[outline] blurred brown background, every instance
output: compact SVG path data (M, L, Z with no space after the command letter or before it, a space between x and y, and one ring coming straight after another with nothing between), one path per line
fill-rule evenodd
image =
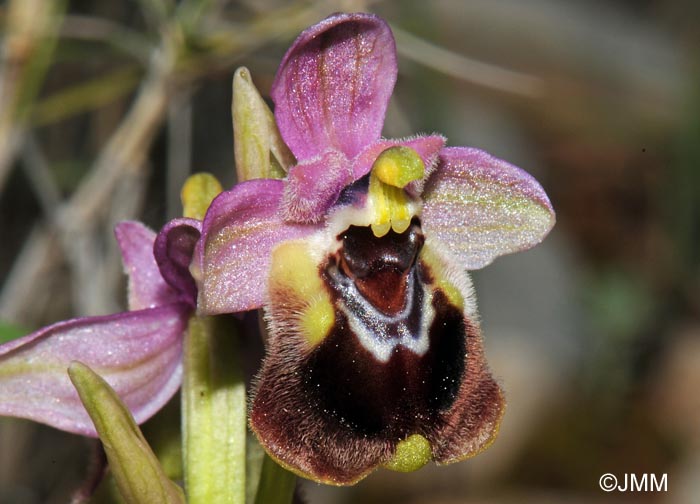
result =
M179 187L191 171L211 171L229 186L234 182L230 112L230 82L234 68L247 65L261 91L266 94L283 53L298 32L334 11L370 10L383 16L394 26L400 57L400 75L383 134L389 137L436 131L446 134L450 144L480 147L533 173L550 194L559 222L543 244L529 252L506 257L474 274L490 364L506 391L509 405L500 437L490 450L469 461L445 468L430 466L410 475L379 471L354 488L340 489L304 484L304 492L311 503L543 503L576 502L700 503L700 4L693 0L485 0L289 2L262 0L6 0L0 7L2 62L0 69L0 338L6 339L68 316L117 312L124 304L124 282L111 228L120 219L139 219L156 228L179 213ZM0 418L0 503L66 502L83 476L92 442L25 421ZM668 492L602 492L597 479L605 473L667 476Z

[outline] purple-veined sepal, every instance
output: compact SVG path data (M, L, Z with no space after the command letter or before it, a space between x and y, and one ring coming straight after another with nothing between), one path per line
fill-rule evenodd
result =
M182 370L181 363L182 338L192 307L183 303L174 303L165 306L104 316L79 318L54 324L0 347L0 415L14 416L31 419L70 432L91 436L97 435L93 425L68 377L67 370L72 361L81 361L100 374L114 389L133 414L138 423L142 423L158 411L180 387Z
M545 192L536 180L525 171L478 149L462 147L454 147L441 150L436 171L428 181L423 196L422 222L425 233L445 244L465 269L476 269L486 266L498 256L527 249L537 244L548 234L555 222L554 212Z
M159 306L175 302L178 297L178 292L171 287L163 278L154 257L153 249L156 233L139 222L131 221L124 221L117 224L114 231L122 256L125 272L128 276L128 306L130 310L137 310Z
M199 315L207 315L238 312L260 308L264 302L266 280L270 264L271 251L279 242L309 235L319 227L301 224L284 223L280 213L280 206L284 185L281 180L257 179L238 184L232 190L221 193L211 204L202 225L202 235L197 245L191 269L199 290L197 307Z
M275 116L282 137L298 160L313 158L330 149L339 151L349 158L353 158L366 146L378 139L381 133L387 104L395 83L397 71L395 43L392 33L385 21L371 14L355 13L334 15L309 28L300 35L285 55L272 86L271 94L275 105Z

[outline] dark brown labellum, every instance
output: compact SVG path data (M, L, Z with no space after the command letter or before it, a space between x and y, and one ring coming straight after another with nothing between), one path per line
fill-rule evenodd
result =
M471 287L466 276L455 284L446 262L426 247L419 220L415 219L404 233L391 232L378 239L369 227L352 226L336 237L340 243L317 268L318 291L271 277L268 317L271 330L268 350L252 405L251 425L268 451L286 467L315 480L345 485L361 478L377 465L388 463L399 442L417 433L430 443L433 460L448 463L474 454L494 437L503 407L500 389L486 369L479 327L464 314L476 312L471 302ZM305 316L318 313L331 315L329 326L311 324L312 330L324 329L323 337L309 337ZM299 267L299 257L289 267Z

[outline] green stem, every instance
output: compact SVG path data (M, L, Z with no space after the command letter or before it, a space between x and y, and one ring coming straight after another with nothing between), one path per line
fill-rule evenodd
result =
M245 503L245 486L246 404L245 387L237 350L238 339L235 328L220 318L205 318L193 317L190 321L188 333L185 338L183 387L182 391L183 425L183 451L185 475L185 486L189 504Z
M258 490L256 495L255 504L288 504L292 502L296 481L296 476L279 465L266 454L264 457Z

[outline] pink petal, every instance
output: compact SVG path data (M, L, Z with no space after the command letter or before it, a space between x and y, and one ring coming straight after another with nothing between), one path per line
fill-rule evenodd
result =
M182 336L186 329L190 311L188 305L173 304L161 307L106 316L82 318L57 323L0 347L0 415L17 416L44 423L66 431L96 437L93 425L66 373L71 361L78 360L86 364L103 377L115 390L132 412L137 422L142 423L160 409L179 388L181 381Z
M128 304L130 310L138 310L167 304L176 301L177 293L168 285L162 277L154 256L153 248L156 234L141 223L133 221L125 221L117 224L115 231L115 235L121 250L126 273L129 278L129 287Z
M465 269L478 269L490 263L498 256L530 248L541 241L554 225L555 217L551 204L540 184L528 173L479 149L459 147L442 149L436 171L428 181L423 197L424 204L421 218L425 235L438 239L456 255Z
M350 163L344 155L336 151L326 151L322 156L309 160L305 160L292 168L287 178L283 197L282 210L285 220L304 223L317 222L323 219L327 210L335 203L343 188L353 180Z
M180 218L172 220L165 225L156 238L154 248L154 254L161 273L166 282L182 295L180 299L194 306L196 299L196 289L195 282L189 270L196 244L200 236L201 222L190 218Z
M358 13L334 15L307 29L300 35L285 55L272 87L271 94L276 106L275 115L282 137L299 161L314 157L329 149L340 150L350 159L380 136L386 109L396 78L397 68L395 43L388 25L378 17L369 14Z
M196 248L192 271L199 286L198 309L200 314L234 313L259 308L263 303L272 248L282 241L306 236L317 230L317 226L284 223L279 211L284 184L281 180L257 179L238 184L232 190L221 193L212 203L203 221L202 236Z

